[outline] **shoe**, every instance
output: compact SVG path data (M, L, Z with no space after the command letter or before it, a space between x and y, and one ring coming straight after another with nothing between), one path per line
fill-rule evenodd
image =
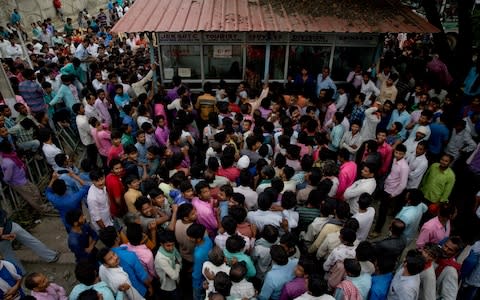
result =
M47 263L54 263L58 261L61 255L61 253L57 251L55 256L54 259L53 259Z
M370 239L374 239L379 237L380 235L380 233L373 231L375 232L370 233L368 237Z

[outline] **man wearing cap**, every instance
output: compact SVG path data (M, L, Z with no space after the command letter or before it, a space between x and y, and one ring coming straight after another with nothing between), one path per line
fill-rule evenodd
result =
M412 139L408 139L403 143L405 146L407 150L406 154L406 158L409 163L414 159L417 146L420 141L426 140L427 128L424 126L419 126L416 131L415 133L415 137Z
M471 135L466 128L466 122L463 120L459 120L455 125L450 138L449 142L445 148L445 152L453 157L455 162L463 154L471 153L475 150L476 144Z

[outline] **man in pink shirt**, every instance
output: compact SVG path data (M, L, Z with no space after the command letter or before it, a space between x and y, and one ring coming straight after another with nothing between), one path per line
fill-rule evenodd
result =
M385 180L383 193L380 204L378 218L375 227L375 231L371 236L379 235L384 225L389 208L393 205L394 209L393 215L396 215L400 210L404 203L403 202L402 194L407 185L409 172L409 166L405 159L406 149L405 145L400 144L396 146L394 153L395 158L392 165L391 171Z
M140 261L145 270L149 274L150 278L154 278L158 276L155 271L154 262L154 258L151 250L144 244L145 240L149 238L144 234L143 235L143 230L140 224L133 223L128 225L126 232L127 238L129 242L121 246L126 246L128 250L135 253Z
M423 225L420 231L420 233L417 239L416 245L418 249L423 248L426 243L430 242L438 244L441 241L448 237L451 229L450 222L456 215L456 210L454 206L449 205L446 203L442 203L440 206L438 216L430 220Z
M386 175L389 169L390 165L392 161L393 151L392 147L387 143L386 144L387 133L386 129L377 129L376 139L377 137L378 148L377 152L380 153L381 159L381 165L378 174L381 177Z
M213 200L211 196L209 184L205 181L200 181L195 187L197 197L192 199L192 204L195 208L197 213L197 222L205 226L210 237L214 240L218 226L217 214L216 214L212 204L213 204Z
M338 177L339 183L337 190L336 197L337 199L344 200L343 195L346 189L353 184L356 178L357 174L357 166L355 162L349 160L350 154L348 150L344 148L339 150L337 157L338 160L341 164Z

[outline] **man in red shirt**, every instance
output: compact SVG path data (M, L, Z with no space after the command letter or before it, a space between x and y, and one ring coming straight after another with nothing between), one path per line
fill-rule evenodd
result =
M126 204L124 200L123 196L125 192L123 182L122 184L121 178L124 174L124 170L121 161L118 159L112 159L109 164L109 167L111 171L106 177L105 183L107 192L109 196L110 208L110 212L113 217L121 218L127 212Z
M378 175L381 177L385 176L387 174L391 164L393 156L393 151L391 146L387 143L386 142L387 133L386 129L378 129L377 132L376 136L378 145L378 149L377 150L381 157L381 164Z

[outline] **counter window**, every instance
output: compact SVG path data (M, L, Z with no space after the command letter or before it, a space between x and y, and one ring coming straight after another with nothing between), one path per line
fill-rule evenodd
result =
M371 67L371 63L373 60L375 53L375 48L367 47L336 47L334 54L333 65L331 73L332 79L336 81L346 81L349 72L353 70L357 64L361 64L362 70L366 70Z
M300 69L303 67L307 67L309 73L316 79L318 74L321 73L324 66L329 66L331 51L331 46L321 46L299 45L293 45L295 46L290 46L289 57L288 75L294 77L300 73Z
M242 49L240 45L208 45L204 47L204 63L205 79L235 79L242 80L242 67L243 63L242 58Z
M201 79L200 46L186 45L169 45L165 46L162 46L162 60L164 68L164 78L169 81L174 75L178 75L183 78L188 79Z

